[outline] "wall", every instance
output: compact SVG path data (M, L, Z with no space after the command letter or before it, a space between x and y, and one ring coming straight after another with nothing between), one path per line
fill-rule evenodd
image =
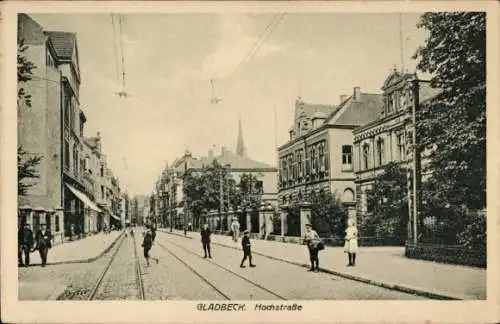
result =
M59 72L54 68L46 67L46 50L42 38L38 37L36 42L42 42L42 45L28 44L28 50L24 52L25 56L37 66L33 71L33 80L22 85L32 97L32 107L28 107L22 103L18 113L18 144L23 146L25 151L44 156L37 168L41 177L35 181L36 185L30 188L26 197L19 197L20 205L28 204L34 207L42 207L47 209L61 206L61 179L60 175L61 155L61 144L60 123L61 119L60 108L60 93ZM30 34L34 37L32 32Z

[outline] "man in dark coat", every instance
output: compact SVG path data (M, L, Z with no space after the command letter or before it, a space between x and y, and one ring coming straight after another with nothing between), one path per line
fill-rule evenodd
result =
M208 229L208 224L204 223L203 228L201 230L201 239L205 255L204 254L204 258L207 258L207 254L208 252L208 256L211 260L212 256L211 258L210 241L211 243L210 238L211 232L209 228Z
M151 256L149 254L153 244L153 238L152 229L151 231L152 226L146 226L146 230L143 234L143 240L142 244L144 256L146 260L147 265L149 268L150 264L149 259L151 258L155 260L157 264L159 263L159 259Z
M35 240L36 242L36 249L39 251L42 262L42 267L46 267L45 266L47 262L47 257L49 249L52 247L52 235L48 229L47 230L46 224L41 224L41 228L37 231Z
M34 239L32 230L30 228L28 223L24 223L18 231L18 262L19 266L29 266L30 260L30 253L34 243ZM24 254L24 262L23 264L23 252Z
M244 254L243 258L240 265L241 268L245 268L244 263L248 256L249 261L249 265L250 267L254 267L256 266L252 263L251 246L250 239L248 230L244 230L244 235L242 239L242 246Z

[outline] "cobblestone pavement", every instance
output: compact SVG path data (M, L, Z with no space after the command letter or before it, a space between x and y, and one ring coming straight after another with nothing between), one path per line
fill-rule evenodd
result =
M125 238L118 251L100 285L95 295L94 300L136 300L141 299L139 289L136 278L136 261L134 252L135 246L132 239Z
M240 268L239 264L243 253L230 248L219 246L212 246L212 260L202 260L203 253L200 241L196 239L190 240L158 232L156 240L161 244L171 249L183 259L194 265L219 287L227 291L232 299L265 299L260 296L249 296L258 290L254 287L248 289L248 285L240 286L234 280L235 275L222 270L212 263L218 264L254 282L287 299L333 299L337 300L360 299L388 299L392 300L405 299L414 299L421 300L426 298L398 292L358 282L345 279L324 273L312 273L301 267L255 255L254 262L258 266L254 268ZM173 243L200 255L195 257Z
M66 288L60 299L68 299L85 300L87 296L115 250L120 246L118 242L111 250L106 253L100 258L93 262L83 263L77 263L54 265L48 265L42 268L38 266L22 267L18 269L19 293L19 300L25 300L46 299L50 297L51 293L50 289L46 288L49 292L45 294L39 291L43 288L39 285L42 283L46 286L53 287L61 286Z
M146 265L140 245L142 238L139 233L135 236L141 268L142 277L146 300L220 300L224 299L257 300L297 299L301 300L322 299L346 300L351 299L425 299L419 297L345 279L324 273L312 273L299 266L255 255L256 268L239 268L242 252L226 247L213 245L212 259L203 259L202 243L197 239L189 240L157 231L156 242L151 251L151 256L160 258L158 264L152 260L150 267ZM116 249L120 248L94 299L118 300L139 299L135 270L134 244L132 237L125 237L122 245L118 243L101 258L93 262L87 263L55 265L44 268L39 267L19 268L19 283L47 283L66 286L66 290L59 299L85 300ZM20 296L20 300L41 299L40 294L25 294Z

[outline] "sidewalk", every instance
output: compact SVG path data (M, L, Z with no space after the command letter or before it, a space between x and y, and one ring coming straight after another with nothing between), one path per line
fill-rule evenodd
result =
M332 274L359 281L395 290L412 293L433 298L445 299L476 300L486 299L486 270L484 269L419 260L409 259L404 256L404 247L360 247L357 255L355 267L347 267L347 257L341 247L327 247L319 253L320 265L321 270ZM310 266L307 248L302 245L261 240L252 240L252 253L307 267ZM241 239L237 242L233 242L230 236L212 235L212 244L225 246L241 250ZM188 236L195 236L200 234L193 232L188 232ZM173 231L183 236L183 231Z
M99 257L112 247L122 233L122 231L113 231L108 234L99 233L79 240L67 242L55 246L49 250L47 261L47 265L68 263L91 262ZM40 252L36 251L30 254L30 265L41 265Z

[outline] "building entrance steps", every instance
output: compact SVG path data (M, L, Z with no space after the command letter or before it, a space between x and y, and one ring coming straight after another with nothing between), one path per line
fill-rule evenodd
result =
M319 253L319 265L321 270L343 277L395 290L412 293L433 298L446 299L473 300L486 300L486 269L440 263L406 258L404 254L404 247L360 247L357 254L355 267L347 267L348 259L342 247L327 247ZM310 267L308 252L305 245L252 239L252 253L307 267ZM235 243L230 236L212 235L212 244L225 246L241 250L241 239ZM199 233L195 232L188 232L187 236L196 239ZM174 234L180 234L184 232L174 230Z
M53 246L49 251L47 259L47 265L71 263L89 262L93 261L101 256L111 248L123 232L124 231L112 231L107 234L101 233L95 234L79 240L67 242ZM41 265L41 260L40 255L38 251L35 251L30 254L30 265Z

